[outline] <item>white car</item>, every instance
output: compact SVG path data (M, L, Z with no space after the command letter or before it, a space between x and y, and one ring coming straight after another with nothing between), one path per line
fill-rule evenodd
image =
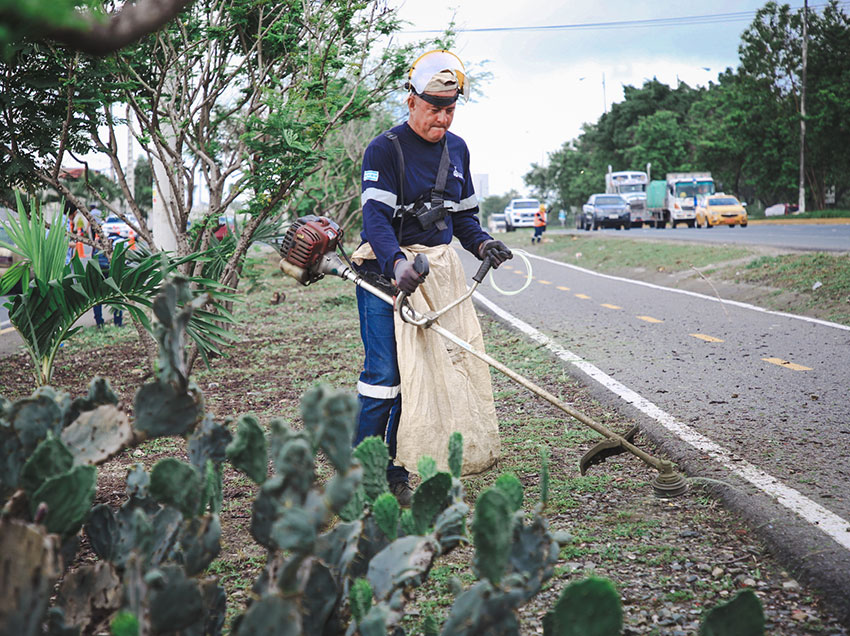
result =
M491 233L497 233L506 231L506 224L505 215L501 213L491 213L488 219L488 228Z
M101 225L107 237L118 237L126 240L135 237L135 231L125 222L117 216L109 216Z
M516 199L512 199L504 211L506 224L506 229L509 233L518 227L533 227L535 213L540 207L540 201L532 198L520 198Z

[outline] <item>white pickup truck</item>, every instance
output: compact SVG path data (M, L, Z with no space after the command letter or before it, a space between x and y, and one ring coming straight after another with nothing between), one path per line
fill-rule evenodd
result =
M535 212L540 208L540 201L532 198L518 198L511 200L504 210L505 218L506 231L510 232L519 227L533 227Z

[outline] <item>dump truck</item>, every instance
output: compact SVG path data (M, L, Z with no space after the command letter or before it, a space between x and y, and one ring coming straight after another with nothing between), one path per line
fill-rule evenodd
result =
M699 202L707 196L715 193L715 185L710 172L682 172L680 173L667 173L665 181L655 180L650 182L647 189L646 208L657 220L656 227L664 228L668 222L671 228L675 228L678 223L685 223L689 227L695 227L696 209Z

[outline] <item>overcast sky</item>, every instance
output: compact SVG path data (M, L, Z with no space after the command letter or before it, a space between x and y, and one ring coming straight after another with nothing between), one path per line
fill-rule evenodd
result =
M401 38L423 38L428 30L443 30L455 13L458 29L545 27L537 30L460 31L455 51L464 62L480 65L494 75L488 85L472 87L476 101L459 107L451 130L464 138L470 146L473 172L489 174L490 194L502 194L512 188L524 193L522 177L534 162L546 161L547 154L580 134L582 124L595 122L608 106L623 99L622 85L641 86L646 78L655 78L674 87L678 79L692 86L705 85L728 67L737 67L740 37L764 2L752 0L716 0L712 3L681 0L578 2L530 0L519 2L495 2L491 0L407 0L400 9L401 17L410 22ZM636 169L640 166L614 166L614 170ZM605 25L594 28L579 26L593 23ZM611 25L619 21L632 24Z

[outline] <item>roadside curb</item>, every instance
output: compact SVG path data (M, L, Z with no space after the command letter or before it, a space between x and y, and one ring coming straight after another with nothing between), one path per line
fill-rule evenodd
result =
M771 225L773 224L780 225L815 224L816 225L845 224L850 224L850 218L845 217L825 218L792 218L778 217L780 218L760 219L754 219L750 218L747 222L751 225Z

